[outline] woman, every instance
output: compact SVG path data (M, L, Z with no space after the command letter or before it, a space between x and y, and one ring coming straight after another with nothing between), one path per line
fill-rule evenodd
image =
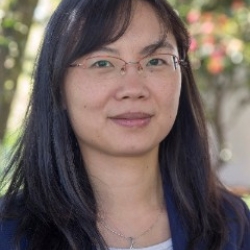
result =
M148 249L172 249L177 250L192 249L213 250L250 249L250 215L244 203L225 190L216 179L211 170L205 124L200 101L187 54L189 43L188 33L173 9L163 0L63 0L54 14L48 26L37 67L32 95L23 135L15 152L7 174L14 170L10 185L2 203L0 249L61 249Z

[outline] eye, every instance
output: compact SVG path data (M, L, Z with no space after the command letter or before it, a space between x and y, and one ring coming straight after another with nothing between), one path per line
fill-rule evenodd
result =
M106 60L98 60L98 61L93 63L91 66L92 67L104 68L109 67L113 67L113 64L110 62Z
M155 59L150 59L147 64L147 66L156 66L164 64L164 61L162 59L154 58Z
M157 57L153 58L152 57L147 59L146 62L146 66L152 67L153 65L153 67L162 66L167 66L171 64L171 57L168 55L157 55Z

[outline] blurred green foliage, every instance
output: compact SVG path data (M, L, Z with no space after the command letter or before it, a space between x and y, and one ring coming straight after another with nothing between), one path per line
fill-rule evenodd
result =
M175 6L177 11L185 22L190 33L191 40L189 57L190 56L199 88L201 92L205 106L206 115L216 139L217 154L214 167L219 168L231 159L230 148L230 144L227 140L226 132L235 122L240 114L250 105L250 4L250 0L224 0L220 1L210 0L192 0L187 3L185 0L168 0ZM226 109L230 103L230 111Z
M250 210L250 195L248 196L244 196L243 199L245 201L249 208Z
M0 112L1 116L0 121L0 144L2 144L6 133L8 121L13 101L16 93L19 77L22 73L25 57L25 53L26 45L33 20L34 13L38 2L38 0L5 0L0 2L0 72Z
M250 88L250 71L248 70L250 65L250 0L226 0L218 1L204 0L200 1L196 0L191 0L188 4L183 0L169 0L176 8L179 14L186 23L190 33L191 39L190 54L197 77L198 77L201 90L207 91L212 85L221 82L216 80L223 75L226 79L228 76L237 78L241 81L224 81L226 89L236 89L240 86L246 87L247 93L245 101L250 103L250 98L249 94Z

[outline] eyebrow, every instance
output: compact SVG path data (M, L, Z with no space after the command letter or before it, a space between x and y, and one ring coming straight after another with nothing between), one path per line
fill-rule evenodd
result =
M158 49L162 48L166 48L172 50L174 50L174 46L168 41L164 39L165 40L161 39L163 40L159 40L143 48L139 53L142 55L149 55L153 53ZM119 51L115 49L111 48L107 46L101 46L97 51L101 52L105 52L119 55Z
M145 47L140 51L140 54L145 55L149 55L153 53L157 50L161 48L165 48L169 49L173 51L174 49L174 47L169 41L165 40L158 40L160 41L156 41L156 42Z

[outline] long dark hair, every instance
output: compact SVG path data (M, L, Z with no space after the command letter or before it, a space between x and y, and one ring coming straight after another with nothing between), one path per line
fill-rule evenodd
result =
M131 20L132 0L63 0L53 15L47 27L34 78L34 87L24 125L23 133L17 145L5 176L12 174L10 185L4 198L2 218L19 218L19 224L16 236L17 246L22 236L28 237L29 249L73 250L91 249L93 245L105 250L105 243L96 226L97 209L95 199L79 148L78 144L66 113L62 106L61 94L66 68L78 58L118 39L124 34ZM161 21L176 38L180 58L185 59L186 65L182 69L182 88L178 113L173 129L160 145L159 159L163 178L171 183L176 201L189 232L189 249L193 249L199 240L206 240L208 250L220 250L227 236L227 225L222 205L225 201L226 193L212 173L210 163L206 128L200 99L194 79L187 54L189 46L189 35L181 20L169 4L163 0L143 0L152 6Z

